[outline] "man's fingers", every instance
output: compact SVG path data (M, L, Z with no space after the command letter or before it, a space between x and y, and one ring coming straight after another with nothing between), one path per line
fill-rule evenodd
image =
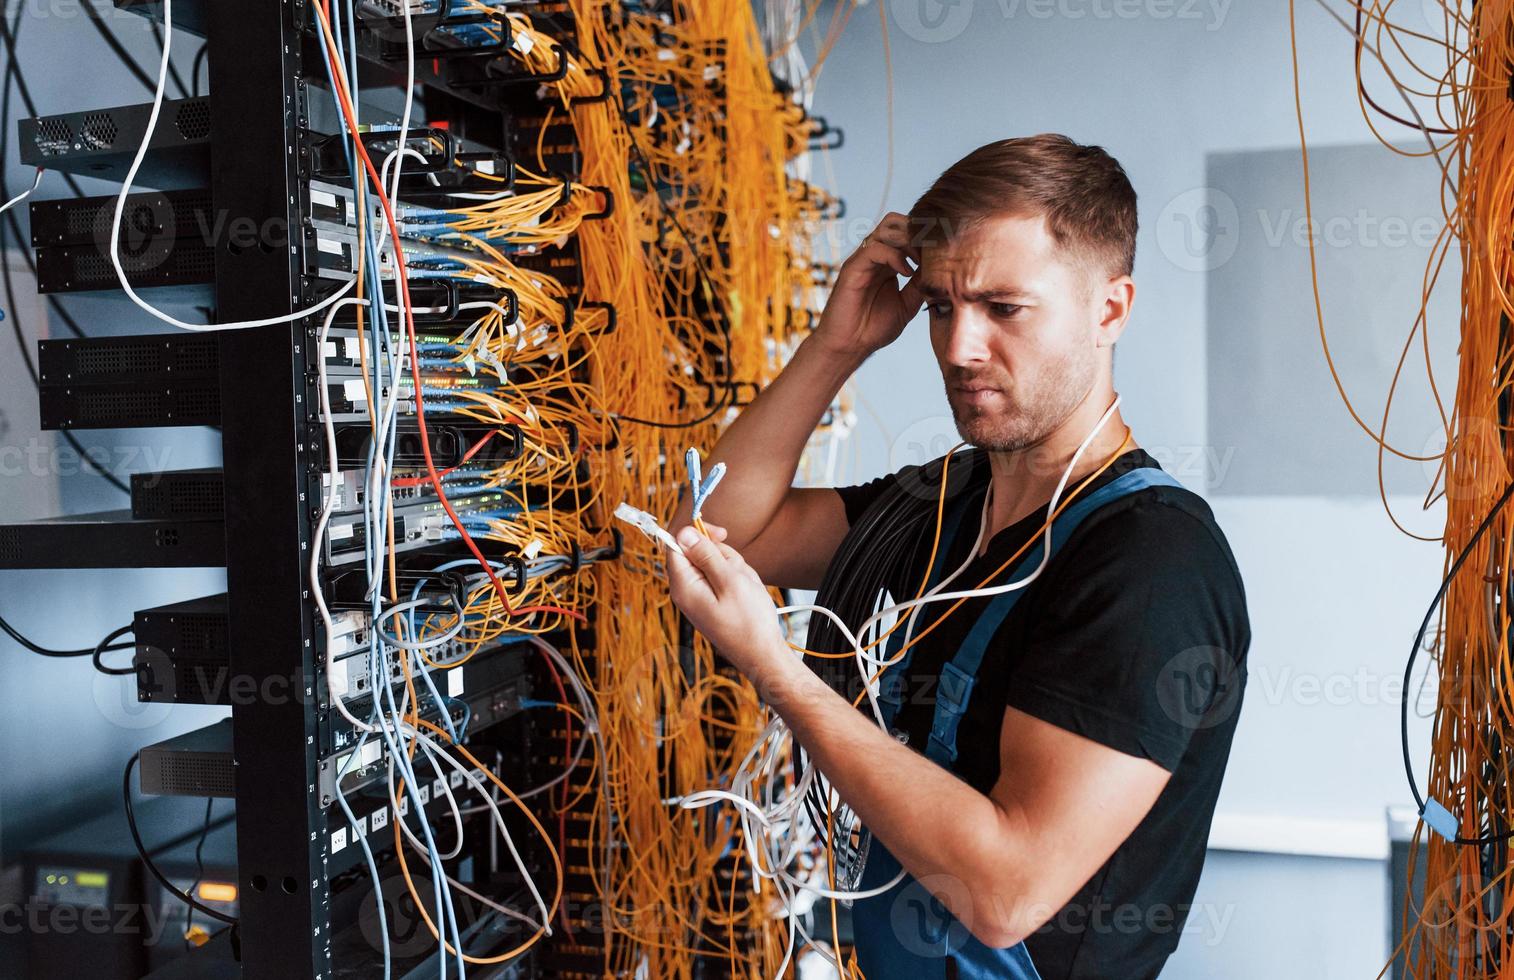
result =
M713 598L713 590L703 574L688 558L671 548L663 547L670 589L676 602L680 603L690 596L699 595Z
M703 522L705 527L709 532L712 539L718 542L723 542L727 539L728 535L727 529L722 526L718 525L706 520Z
M725 584L730 573L727 557L719 550L722 546L707 538L690 525L677 532L676 538L683 549L686 560L705 577L717 591Z
M717 540L715 543L717 548L729 564L739 566L744 566L745 562L743 557L737 550L721 541Z
M882 242L873 241L865 245L861 251L864 258L874 264L887 266L900 275L912 276L916 270L910 265L902 249Z
M898 248L904 248L909 245L910 233L906 220L901 216L898 221L880 224L870 236L871 239Z
M913 317L919 310L923 304L925 299L923 291L916 280L912 279L901 288L900 300L907 317Z

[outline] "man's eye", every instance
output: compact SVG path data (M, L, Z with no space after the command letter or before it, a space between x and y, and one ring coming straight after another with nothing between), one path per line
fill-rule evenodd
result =
M935 302L926 304L929 317L939 317L947 315L950 311L950 304Z
M994 316L1003 317L1011 317L1024 307L1016 304L1002 303L990 303L990 311Z

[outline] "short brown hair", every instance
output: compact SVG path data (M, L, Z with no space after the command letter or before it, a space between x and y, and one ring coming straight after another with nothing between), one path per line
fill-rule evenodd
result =
M999 215L1044 216L1050 233L1059 246L1072 252L1092 270L1105 270L1112 276L1132 274L1137 232L1136 194L1120 164L1101 147L1080 144L1061 134L1043 134L992 142L976 149L944 171L909 211L910 225L926 245L960 232L987 217Z

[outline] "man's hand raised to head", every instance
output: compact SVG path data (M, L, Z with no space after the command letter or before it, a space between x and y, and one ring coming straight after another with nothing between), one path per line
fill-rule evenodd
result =
M843 263L814 335L816 341L835 353L864 357L893 342L922 306L923 297L913 280L921 257L918 250L910 241L909 220L904 214L889 212L856 250ZM910 280L900 287L895 276L903 276Z

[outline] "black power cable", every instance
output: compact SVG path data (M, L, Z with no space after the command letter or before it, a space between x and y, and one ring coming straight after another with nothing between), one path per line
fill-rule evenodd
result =
M22 634L4 619L0 617L0 630L21 646L33 653L46 657L57 658L69 658L93 656L103 653L135 648L135 643L114 643L113 640L132 630L130 626L117 630L92 647L76 649L52 649L36 643Z
M102 655L111 650L118 650L127 647L135 648L136 644L118 644L114 642L125 635L133 633L133 625L128 625L114 631L101 640L91 652L91 660L94 666L100 673L112 676L130 676L138 673L135 665L123 667L109 667L104 664Z
M196 870L196 876L188 891L192 895L199 887L204 878L204 871L203 850L211 825L213 806L215 797L207 797L204 820L195 850ZM185 923L185 937L186 949L190 944L189 937L192 931L193 923L194 908L190 907L187 912Z
M123 776L123 802L128 828L139 856L149 872L167 892L192 909L221 922L233 925L238 923L238 919L202 904L172 884L156 866L144 845L136 824L131 789L131 775L139 760L139 753L133 753L126 765Z
M838 547L817 592L815 603L833 611L854 631L876 611L879 594L888 589L899 568L918 568L936 531L937 500L941 493L944 458L902 471L871 506L856 521ZM956 452L946 473L944 522L970 493L975 496L990 477L983 451L974 449ZM849 861L856 849L849 841L847 820L829 820L826 786L817 779L802 803L817 837L829 841L834 853ZM809 622L804 648L824 653L843 653L852 647L830 617L812 616ZM823 680L850 700L854 695L851 685L859 681L852 660L824 658L809 664ZM801 778L810 761L802 751L797 755L796 776Z
M1514 483L1510 483L1498 499L1452 564L1436 593L1414 639L1404 671L1404 695L1401 701L1401 744L1405 774L1419 812L1422 817L1427 804L1418 786L1411 761L1408 725L1408 692L1411 688L1411 677L1414 665L1431 621L1456 575L1475 547L1491 526L1494 519L1514 494ZM1514 840L1514 830L1474 837L1455 836L1452 840L1456 845L1482 846Z

